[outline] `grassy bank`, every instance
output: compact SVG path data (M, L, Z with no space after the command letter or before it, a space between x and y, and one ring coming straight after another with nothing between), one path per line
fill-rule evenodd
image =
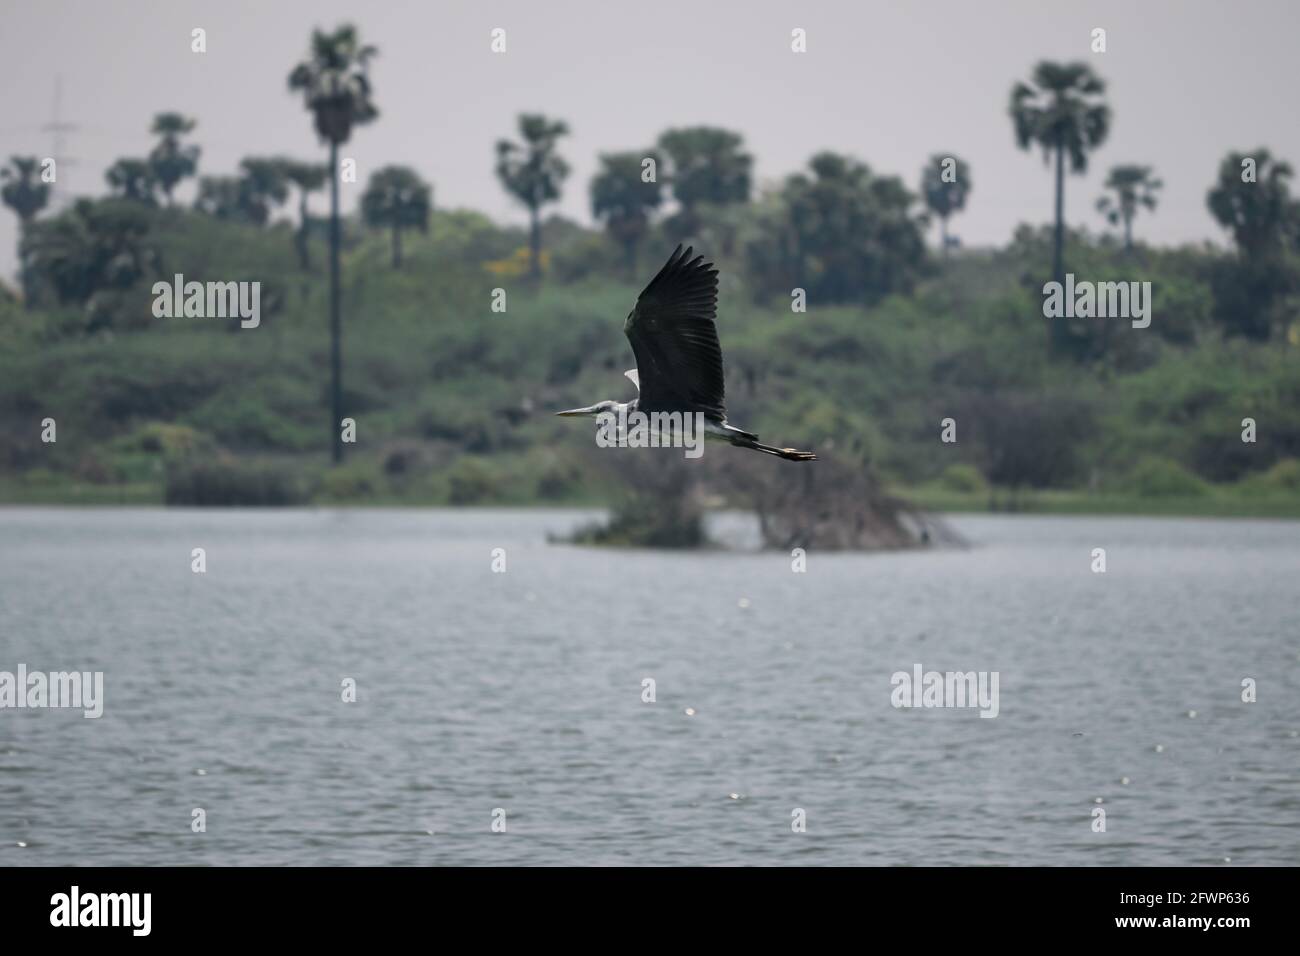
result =
M1256 497L1241 493L1235 489L1217 489L1210 494L1153 498L1132 494L1092 493L1080 490L1044 490L1015 494L1008 493L962 492L931 488L893 489L925 510L952 513L1013 513L1071 515L1108 515L1218 517L1247 517L1300 519L1300 498L1285 495Z
M1300 496L1280 494L1262 495L1231 486L1215 488L1204 494L1155 498L1134 494L1098 493L1081 490L1046 490L1011 492L1004 489L961 491L931 486L893 487L889 490L925 510L943 513L1011 513L1057 515L1114 515L1300 519ZM166 491L163 483L97 484L73 480L37 480L8 478L0 480L0 506L33 505L165 507ZM608 505L607 495L579 494L552 501L517 495L494 495L469 504L452 502L447 494L426 488L401 491L386 489L377 493L348 497L322 491L293 501L293 505L335 507L559 507L602 508Z
M328 342L322 273L299 269L287 228L260 229L166 208L147 214L170 275L263 277L266 309L256 330L222 319L154 318L147 281L83 305L49 303L30 310L0 295L0 502L41 504L160 504L498 506L608 505L635 477L613 473L608 456L593 454L592 425L554 418L550 411L635 394L621 373L635 363L621 324L640 287L603 262L601 237L573 226L550 234L553 268L539 288L515 268L524 237L471 212L438 212L428 235L410 235L403 268L391 267L387 237L348 224L344 258L344 407L357 432L341 468L328 466ZM1257 342L1225 337L1211 313L1212 251L1145 249L1128 259L1112 247L1071 236L1070 261L1088 274L1138 276L1153 281L1155 319L1147 330L1096 325L1097 357L1077 362L1050 359L1036 276L1047 268L1047 244L1031 229L1000 250L963 252L930 269L912 290L854 304L810 301L807 313L792 312L788 296L764 296L743 260L722 255L718 327L727 364L727 402L732 421L778 443L815 449L829 481L833 466L870 472L923 508L939 511L1015 510L1040 513L1300 516L1300 335ZM706 467L710 494L733 498L724 468ZM57 442L42 440L45 419L57 421ZM506 312L492 311L498 288L507 295ZM669 239L651 238L656 257ZM1247 418L1256 441L1242 441Z

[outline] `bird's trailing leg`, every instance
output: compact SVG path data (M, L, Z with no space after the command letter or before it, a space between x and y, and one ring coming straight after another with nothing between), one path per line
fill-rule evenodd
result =
M813 453L801 451L791 448L781 448L761 443L755 440L744 438L732 438L731 443L736 446L750 449L791 461L817 461L817 456Z

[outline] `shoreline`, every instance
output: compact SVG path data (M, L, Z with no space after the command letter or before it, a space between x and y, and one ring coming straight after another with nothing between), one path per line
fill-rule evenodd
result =
M1144 497L1133 494L1109 494L1070 490L1052 490L1021 493L1009 508L1009 491L956 492L929 488L889 488L890 493L926 512L941 514L1052 515L1158 517L1300 519L1300 496L1251 497L1235 491L1217 491L1198 496ZM0 482L0 508L97 508L116 507L185 510L247 510L380 509L510 510L543 511L608 509L608 501L593 499L555 501L505 500L455 505L432 499L375 496L364 500L317 500L286 506L239 505L225 506L166 505L161 486L152 484L101 485L73 484L52 488L26 488L19 484Z

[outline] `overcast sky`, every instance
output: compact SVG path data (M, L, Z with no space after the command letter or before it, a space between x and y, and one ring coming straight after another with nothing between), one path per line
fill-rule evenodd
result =
M477 208L501 220L523 221L492 173L494 140L513 133L519 111L540 111L566 120L574 131L562 147L573 168L559 210L588 222L587 186L599 152L646 147L669 125L712 124L740 131L754 154L759 182L778 180L824 148L853 153L879 172L901 175L913 189L927 155L951 151L970 162L974 187L966 210L952 225L967 244L1003 243L1021 221L1046 222L1052 211L1052 180L1039 155L1016 149L1006 109L1010 87L1043 58L1085 60L1107 80L1113 130L1086 174L1067 183L1067 218L1072 225L1105 226L1093 206L1108 166L1129 161L1153 165L1166 184L1159 211L1138 223L1138 234L1161 244L1223 238L1205 207L1205 193L1225 152L1262 146L1300 163L1300 68L1295 51L1300 4L1291 0L1121 0L1115 3L1074 0L709 0L421 0L273 0L1 0L0 52L7 92L0 100L0 154L51 155L55 81L62 77L62 119L79 127L66 135L59 185L77 194L102 194L104 169L116 158L146 154L152 115L171 109L197 118L202 174L231 173L246 155L324 156L299 98L286 91L286 75L306 51L310 29L351 21L381 51L371 70L380 120L357 131L343 153L357 158L361 181L377 164L409 163L434 183L437 204ZM0 272L13 276L16 216L0 210ZM490 30L506 29L508 53L490 52ZM1090 32L1106 28L1108 52L1090 52ZM207 29L207 53L190 52L190 32ZM790 52L794 27L807 30L807 54ZM344 189L345 206L355 204L361 185Z

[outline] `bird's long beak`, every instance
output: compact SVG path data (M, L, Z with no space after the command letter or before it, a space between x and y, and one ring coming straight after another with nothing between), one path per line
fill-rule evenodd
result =
M571 417L576 417L592 415L596 413L596 406L589 406L587 407L579 408L555 412L556 416Z

